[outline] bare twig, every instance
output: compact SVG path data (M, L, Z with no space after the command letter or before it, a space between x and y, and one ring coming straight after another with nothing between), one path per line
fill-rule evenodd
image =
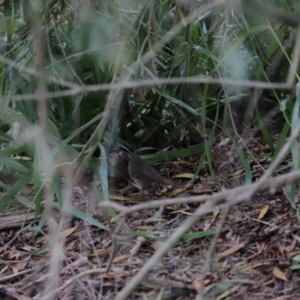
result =
M20 101L22 100L26 101L31 100L39 100L41 96L45 99L66 97L67 96L71 96L93 92L97 92L107 90L124 89L135 88L143 86L150 86L168 84L183 84L187 83L192 84L211 84L226 85L248 87L266 89L273 89L288 90L296 87L293 86L287 83L270 83L258 81L252 81L223 78L203 77L192 76L190 77L184 77L162 78L155 78L142 80L130 81L126 81L119 83L112 83L95 85L77 86L70 89L57 92L47 92L42 95L37 93L33 94L14 95L8 96L3 96L2 99L7 101L8 100ZM300 91L300 87L295 88Z
M82 277L88 275L93 274L104 273L106 269L104 268L99 268L95 269L89 270L84 271L69 279L61 286L52 292L55 294L64 289L72 283ZM42 300L46 300L51 299L51 296L47 295L40 299Z
M298 77L298 73L297 72L299 64L300 56L300 26L298 26L296 34L296 43L294 49L293 48L292 62L291 62L287 78L286 83L292 85L295 83L295 78Z
M32 269L26 269L28 270L19 271L18 273L5 276L0 278L0 282L3 282L19 276L32 272Z
M113 260L116 252L117 250L117 234L119 230L123 224L125 220L124 221L124 217L121 223L120 221L117 227L118 228L112 229L114 228L111 222L110 221L111 226L110 224L111 233L112 247L110 255L106 268L106 273L108 273L109 272L112 265ZM104 201L102 202L106 202L108 201Z
M158 201L152 201L131 206L132 207L127 207L110 201L102 202L98 204L101 207L109 207L121 212L115 219L115 220L119 219L124 216L141 210L160 207L164 207L170 205L186 204L190 203L211 202L209 201L217 202L229 198L233 191L236 191L236 193L240 193L244 191L252 190L253 184L251 185L239 187L231 190L224 190L215 194L211 195L207 195L187 197L182 197L174 199L162 199ZM296 181L300 180L300 170L297 170L265 181L259 188L256 192L262 192L268 190L273 192L286 185Z
M204 263L202 276L201 281L201 286L204 287L204 281L206 273L211 263L212 257L218 240L222 231L227 216L229 211L229 207L226 207L224 210L223 215L217 229L216 233L213 238L208 252L206 255L205 263ZM203 294L205 290L203 287L198 294L196 300L201 300L203 296Z
M21 74L23 72L25 73L39 77L40 77L44 76L44 72L36 70L37 69L29 68L27 67L11 60L3 56L0 56L0 61L1 61L5 63L9 66L19 70ZM71 88L76 88L81 86L65 80L52 76L49 76L48 78L47 76L47 80L54 83Z
M99 203L99 207L109 207L121 212L114 220L117 220L124 216L141 210L160 207L164 207L170 205L185 204L190 203L211 202L220 202L224 199L228 198L232 195L233 191L238 194L247 191L251 191L256 183L255 184L240 187L230 190L224 190L215 194L211 195L196 196L188 197L182 197L174 199L164 199L157 201L152 201L145 203L134 205L130 207L123 206L119 204L109 201ZM296 170L291 172L287 174L281 175L271 179L265 180L263 184L261 184L257 190L257 192L262 192L268 190L270 190L272 193L284 186L300 180L300 170Z

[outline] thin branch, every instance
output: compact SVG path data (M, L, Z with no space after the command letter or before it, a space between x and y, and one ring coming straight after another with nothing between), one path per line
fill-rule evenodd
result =
M218 228L211 242L211 244L209 249L206 255L206 258L202 269L201 284L202 287L197 296L196 300L201 300L203 299L203 295L205 291L204 287L205 285L204 280L206 275L206 271L207 273L212 260L214 251L215 251L216 245L221 233L227 217L229 211L229 207L226 207L224 210L222 217L218 226Z
M56 98L64 97L93 92L97 92L107 90L114 90L134 88L145 86L151 86L156 85L160 86L166 84L187 84L185 83L194 84L209 84L226 85L247 87L252 88L266 89L273 90L271 89L288 90L295 88L296 90L300 90L300 87L296 87L287 83L278 83L280 82L271 83L256 81L239 80L233 79L224 78L202 77L190 76L192 77L184 77L162 78L149 79L132 81L126 81L119 83L111 83L95 85L77 86L70 89L57 92L48 92L41 94L36 93L34 94L13 95L7 96L2 97L3 100L25 101L32 100L40 100L41 96L45 99Z
M292 62L291 62L287 78L286 83L292 85L295 83L295 78L297 77L299 81L299 77L297 72L299 64L300 56L300 26L298 26L296 34L296 42L295 46L293 50L292 58Z
M55 294L64 289L72 283L82 277L86 275L102 273L105 273L106 268L99 268L95 269L89 270L84 271L69 279L61 286L52 292ZM51 296L47 295L40 299L42 300L46 300L51 299Z
M35 76L40 77L44 76L44 72L38 71L37 69L29 68L25 66L11 60L3 56L0 56L0 61L3 62L8 65L8 66L19 70L20 73L24 72L25 73ZM54 76L50 76L46 78L49 81L55 83L59 85L64 86L71 88L75 88L80 87L80 85L58 78Z
M102 202L97 205L100 207L109 207L121 212L118 216L114 219L115 221L127 215L138 211L152 208L163 207L170 205L175 205L193 203L208 202L212 201L214 202L218 202L228 198L232 195L233 191L238 194L248 190L251 191L255 183L247 186L243 186L230 190L224 190L220 192L216 193L212 195L207 195L187 197L182 197L174 199L172 198L152 201L135 205L128 207L121 205L111 201ZM300 170L296 170L287 174L281 175L271 179L267 180L266 179L256 192L262 192L268 190L273 192L286 185L294 182L300 180Z
M28 270L19 271L18 273L5 276L0 278L0 282L4 282L16 277L32 272L32 269L26 269Z

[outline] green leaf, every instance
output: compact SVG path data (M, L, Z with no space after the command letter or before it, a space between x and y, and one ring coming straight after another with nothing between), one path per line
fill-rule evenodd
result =
M36 151L35 153L33 169L34 167L34 176L33 174L34 180L34 188L35 196L36 212L35 210L36 215L40 214L41 208L42 195L42 191L41 187L42 185L42 181L41 177L42 177L40 170L40 162L39 151Z
M22 165L14 159L9 157L8 156L3 154L3 151L0 151L0 163L9 168L11 168L19 172L24 173L28 171L28 170L29 169Z
M32 180L33 176L33 168L32 168L29 170L24 174L22 176L1 198L0 201L0 211L1 211L5 208L9 201L15 197L22 189L23 188Z
M191 232L183 235L181 239L186 240L190 240L206 237L212 235L214 235L216 232L216 230L210 230L206 231L196 232Z
M291 270L299 270L300 268L300 264L296 265L292 265L291 267Z
M71 215L88 223L91 225L95 226L106 231L109 231L109 229L103 224L92 217L88 215L83 212L72 206L71 205L69 212ZM57 203L53 203L53 206L54 208L59 210L59 207Z
M106 152L104 146L100 144L99 146L101 153L101 161L99 169L99 176L101 184L104 200L108 201L109 200L108 181L108 166L106 156Z
M182 101L179 100L171 96L164 92L160 91L159 94L160 94L165 98L167 99L172 103L176 105L180 106L185 109L189 112L195 115L198 115L197 111L187 104Z
M297 254L299 255L294 255L296 256L292 257L292 261L293 260L297 262L300 262L300 254Z
M149 162L166 161L178 158L182 158L187 157L191 155L195 155L203 152L204 148L204 143L202 143L187 148L183 148L178 150L164 151L160 151L154 154L152 154L142 155L141 157L145 160Z

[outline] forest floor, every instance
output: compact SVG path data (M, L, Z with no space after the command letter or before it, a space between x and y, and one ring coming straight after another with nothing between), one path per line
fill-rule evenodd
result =
M198 299L300 299L300 274L298 262L300 251L300 229L299 216L288 198L288 188L282 188L273 193L269 191L257 194L253 198L232 207L227 211L221 208L200 218L187 234L162 259L141 282L128 299L195 299L198 293ZM203 204L195 203L169 205L163 208L149 208L131 213L112 235L107 231L74 217L61 225L59 211L51 210L48 221L35 237L39 221L32 212L1 216L0 221L0 299L12 300L43 299L42 295L52 295L53 299L113 299L120 290L129 283L151 257L176 230L184 220ZM162 174L181 182L181 186L163 190L158 194L142 193L132 187L126 191L120 191L127 183L123 185L116 184L113 199L116 203L129 207L152 200L159 201L165 198L187 197L213 194L219 191L246 185L245 180L247 173L252 183L261 176L270 163L271 151L261 137L252 138L245 153L251 169L245 173L245 167L229 141L220 137L211 152L215 173L213 178L210 174L208 164L204 164L197 178L191 186L185 188L184 183L188 181L198 166L200 155L177 161L161 170ZM76 187L74 191L72 205L95 217L88 209L89 195L84 188ZM274 175L290 172L292 166L290 153ZM113 226L110 218L103 209L98 215L98 220L108 227ZM58 242L52 243L52 235L47 234L55 228L61 228ZM20 231L20 224L28 224ZM215 232L218 232L218 238L214 240ZM297 204L299 198L292 200Z

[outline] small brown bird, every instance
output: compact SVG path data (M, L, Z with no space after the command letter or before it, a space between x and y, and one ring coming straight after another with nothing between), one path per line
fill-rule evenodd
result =
M128 153L128 171L131 178L141 189L151 189L155 188L159 184L165 183L174 185L174 181L164 179L151 165L142 159L139 155L132 153Z
M107 153L107 159L109 167L111 172L110 177L114 177L120 179L129 179L128 166L128 152L126 152L120 149L120 147L116 145L113 145L108 148Z

